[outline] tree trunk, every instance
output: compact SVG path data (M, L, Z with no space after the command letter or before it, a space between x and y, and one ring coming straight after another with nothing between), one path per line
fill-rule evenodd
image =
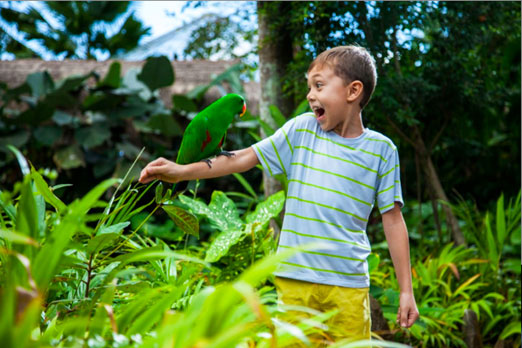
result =
M283 97L281 80L286 71L286 67L293 57L293 52L292 39L290 35L290 30L282 30L282 28L275 28L270 24L271 13L285 13L285 8L291 5L283 2L257 2L258 16L259 48L259 62L261 93L259 107L260 119L269 124L272 128L276 129L277 125L272 118L269 109L270 105L274 105L278 107L284 115L289 116L293 108L293 98ZM263 172L264 191L266 197L282 189L281 183L274 178L269 177ZM276 224L272 222L271 225L274 229L275 238L277 239L280 231ZM263 139L266 135L261 127L260 133Z
M481 335L477 315L474 311L470 309L466 309L464 313L464 317L463 319L464 323L463 328L464 340L468 348L481 348L483 347Z
M419 130L416 126L413 126L413 136L414 148L418 155L421 167L424 173L426 179L426 183L429 187L431 193L436 200L441 200L445 202L450 202L441 184L436 170L431 159L431 157L427 150ZM452 238L457 245L466 245L466 242L458 224L458 221L451 209L447 204L443 204L442 208L446 216L447 225L450 230Z

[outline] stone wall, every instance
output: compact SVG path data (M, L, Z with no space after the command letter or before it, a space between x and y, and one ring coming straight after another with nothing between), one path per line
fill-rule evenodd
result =
M74 75L82 75L94 70L102 77L106 74L113 60L102 61L88 60L45 61L38 59L18 59L11 61L0 61L0 81L5 82L10 87L16 87L24 82L27 75L35 72L47 70L55 81ZM191 61L172 61L176 77L173 85L160 90L160 94L166 106L170 108L172 104L171 98L172 94L183 94L200 85L209 83L213 76L218 75L238 61L216 61L195 60ZM254 114L258 114L259 96L259 84L255 82L249 82L244 85L249 110ZM131 68L143 66L144 61L120 61L122 68L122 76ZM211 88L204 98L209 101L217 99L220 95L218 88Z

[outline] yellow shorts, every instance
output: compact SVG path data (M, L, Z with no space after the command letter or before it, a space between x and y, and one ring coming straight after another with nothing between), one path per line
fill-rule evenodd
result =
M290 305L296 305L309 307L323 312L327 312L337 308L339 312L324 323L328 326L326 341L337 341L343 339L355 340L370 339L371 333L371 317L369 295L369 288L351 288L321 284L308 282L287 278L275 277L275 284L279 299L285 304ZM322 346L318 343L317 338L312 341L313 346ZM311 315L303 312L299 312L302 317L310 317ZM307 346L302 343L295 346Z

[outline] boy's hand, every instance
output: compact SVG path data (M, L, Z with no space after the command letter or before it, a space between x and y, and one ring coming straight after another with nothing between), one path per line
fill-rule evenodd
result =
M176 183L182 180L181 175L181 170L182 166L174 162L165 159L161 157L151 162L141 171L139 181L141 183L147 183L152 181L156 179L167 182L172 183Z
M399 300L400 303L396 322L402 327L408 328L412 326L417 319L419 318L419 314L414 297L412 293L405 292L401 292Z

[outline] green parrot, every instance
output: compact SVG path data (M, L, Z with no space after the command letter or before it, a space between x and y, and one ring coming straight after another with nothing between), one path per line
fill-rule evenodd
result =
M214 102L196 115L191 121L184 132L181 144L176 161L179 164L186 164L200 161L204 161L211 167L210 157L217 155L231 156L232 154L221 149L225 139L227 130L236 115L243 116L246 111L246 104L244 98L237 94L227 94ZM187 182L174 185L173 191L178 191L186 187Z

